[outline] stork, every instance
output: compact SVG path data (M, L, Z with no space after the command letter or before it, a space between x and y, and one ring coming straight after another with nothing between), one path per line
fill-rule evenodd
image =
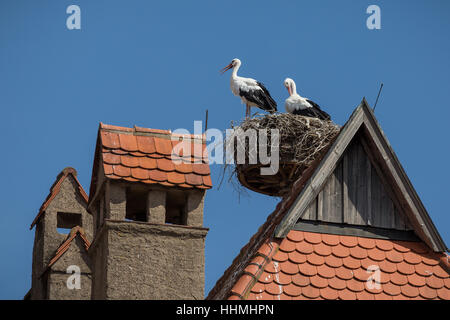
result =
M230 69L233 69L230 82L231 86L231 90L234 95L241 98L242 102L246 104L246 120L250 115L251 107L254 106L266 111L273 113L277 111L277 105L271 96L269 92L262 83L254 79L241 77L237 75L237 73L241 65L241 61L239 59L235 58L225 67L221 71L223 73Z
M309 117L316 118L323 120L330 120L330 115L324 111L314 102L297 94L295 82L289 78L285 78L284 85L288 91L290 96L285 100L285 108L287 112L293 114L297 115L301 115Z

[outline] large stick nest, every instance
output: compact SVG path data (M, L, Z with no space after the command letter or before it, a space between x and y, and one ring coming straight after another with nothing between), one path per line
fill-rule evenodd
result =
M270 129L278 129L280 138L279 143L279 157L280 167L278 173L274 175L260 175L260 168L268 166L257 163L252 165L248 163L248 145L245 146L246 158L246 164L236 164L233 171L232 175L236 177L242 185L254 191L276 196L282 196L288 192L295 181L301 176L302 172L312 164L315 160L321 156L340 131L340 127L331 121L324 121L319 119L284 113L278 113L255 117L242 121L236 129L241 128L244 132L250 129L268 129L268 144L267 149L270 155L270 148L271 142ZM234 135L227 138L226 144L234 143L236 148L238 143L238 138L242 131L235 131ZM236 151L234 156L236 160Z

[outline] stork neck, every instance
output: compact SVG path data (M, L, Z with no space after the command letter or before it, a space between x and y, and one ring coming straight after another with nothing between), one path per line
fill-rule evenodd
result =
M233 68L232 73L232 78L236 78L237 77L237 73L240 67L240 64L236 64Z
M296 88L296 84L293 82L291 82L291 89L292 95L297 94Z

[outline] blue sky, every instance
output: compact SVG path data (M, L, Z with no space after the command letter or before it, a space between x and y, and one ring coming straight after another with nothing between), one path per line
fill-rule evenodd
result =
M180 1L70 0L47 1L1 0L0 5L0 101L2 125L0 167L2 171L0 229L0 299L21 299L31 286L31 260L34 231L28 229L57 174L67 165L78 169L79 178L85 189L89 187L98 123L168 129L184 128L193 131L193 120L202 120L209 108L209 126L223 130L229 127L231 120L241 120L246 109L229 90L229 73L221 76L218 71L236 57L242 60L241 75L253 77L263 82L283 111L287 93L281 82L288 76L296 80L299 93L319 103L339 125L344 123L363 96L373 105L381 81L384 87L376 112L376 116L428 211L446 243L450 243L448 204L450 172L447 164L450 153L448 132L450 75L450 1ZM242 197L226 182L218 189L222 166L212 165L214 188L207 194L204 225L210 228L206 243L206 294L239 251L273 210L279 200L250 192ZM67 30L66 25L66 8L73 3L81 7L81 30ZM368 30L366 9L372 3L381 7L381 30Z

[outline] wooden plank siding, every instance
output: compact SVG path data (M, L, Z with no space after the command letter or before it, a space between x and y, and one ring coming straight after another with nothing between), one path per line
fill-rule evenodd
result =
M399 210L389 196L384 185L370 159L367 155L364 147L359 139L355 139L347 148L333 173L328 178L324 186L315 199L309 205L299 220L320 221L332 223L343 223L352 225L378 227L380 228L402 230L411 230L411 227L407 226Z

